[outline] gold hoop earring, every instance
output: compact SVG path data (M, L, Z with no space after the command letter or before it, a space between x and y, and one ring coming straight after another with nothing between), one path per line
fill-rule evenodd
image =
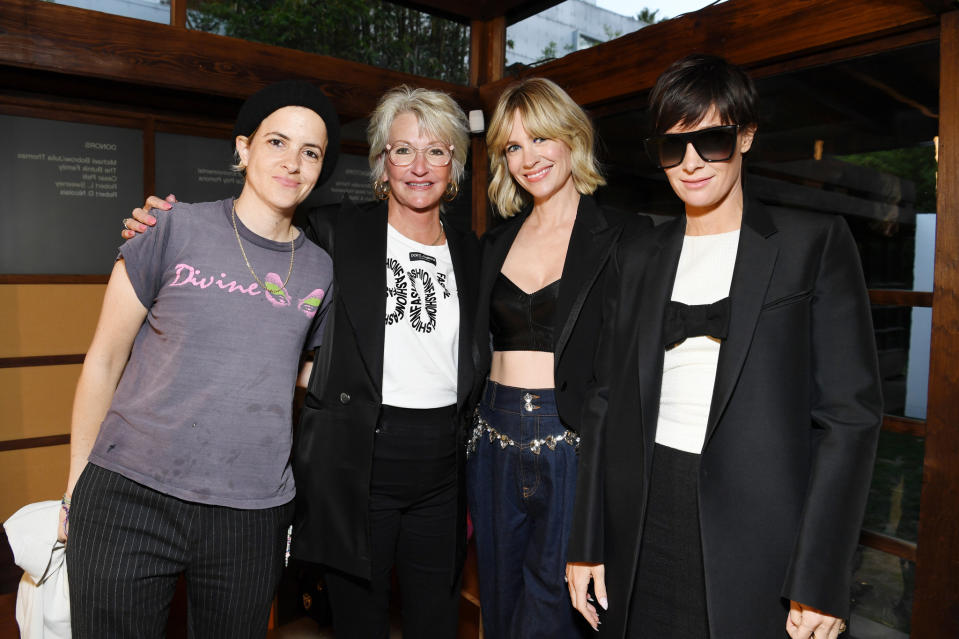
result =
M389 196L391 191L389 183L386 181L377 181L373 183L373 189L375 197L379 200L386 200Z
M447 185L443 195L443 201L449 202L456 198L458 194L458 185L456 182L450 181Z

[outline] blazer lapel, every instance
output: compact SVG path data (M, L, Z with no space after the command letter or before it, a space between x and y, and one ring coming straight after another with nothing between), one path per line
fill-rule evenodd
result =
M458 345L457 401L460 406L468 399L471 389L474 369L472 357L472 340L476 298L475 294L474 279L475 270L471 270L466 263L463 246L464 238L460 233L451 231L447 236L457 287L460 319ZM447 228L453 228L447 224Z
M595 200L589 196L581 196L576 218L571 235L564 264L555 314L554 318L565 318L554 343L554 367L558 365L564 349L591 288L606 262L615 241L622 228L621 224L610 225Z
M657 243L649 257L641 291L636 300L637 308L635 315L639 324L638 357L640 388L640 397L645 446L645 469L651 469L653 447L658 416L665 350L662 338L665 307L671 297L685 232L685 216L663 226Z
M760 312L778 255L778 244L769 238L777 233L777 229L765 208L753 199L745 203L738 250L730 289L731 311L728 339L721 346L704 447L708 444L729 401L748 353Z
M355 332L357 345L374 388L381 392L382 388L386 297L385 262L387 234L387 209L384 203L371 209L363 209L353 206L352 210L342 211L338 219L337 244L334 266L337 275L338 297L342 302Z
M518 233L525 219L528 215L528 210L506 223L503 231L482 255L483 259L479 299L490 301L491 293L510 248ZM483 306L488 307L488 303Z

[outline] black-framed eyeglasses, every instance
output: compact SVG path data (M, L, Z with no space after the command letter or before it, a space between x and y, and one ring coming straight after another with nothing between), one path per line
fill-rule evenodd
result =
M432 166L437 167L441 167L449 165L452 159L452 155L454 146L431 145L421 149L406 143L397 143L396 145L386 144L386 152L391 163L397 166L407 166L413 163L418 153L423 153L428 163Z
M734 154L739 126L734 124L713 127L689 132L659 135L648 138L644 141L646 150L650 159L657 168L666 169L677 166L683 162L688 143L691 143L698 154L705 162L719 162L729 160Z

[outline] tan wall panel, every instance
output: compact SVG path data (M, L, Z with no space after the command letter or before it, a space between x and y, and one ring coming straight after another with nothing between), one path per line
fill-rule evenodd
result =
M82 365L66 365L0 369L0 440L7 440L65 434L70 432L73 395Z
M44 500L59 499L65 490L69 463L69 445L0 452L0 497L0 519L4 520L26 504Z
M99 314L105 288L103 284L10 284L0 286L0 357L15 357L85 353L90 344Z

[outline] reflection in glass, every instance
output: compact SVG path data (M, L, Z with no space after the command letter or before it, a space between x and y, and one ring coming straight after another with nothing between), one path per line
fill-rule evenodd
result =
M855 639L870 637L882 637L886 639L907 639L911 625L911 614L915 576L915 563L877 550L860 546L856 558L851 597L851 617L849 625L849 635Z
M55 3L117 15L166 24L170 24L170 0L51 0Z
M569 53L588 48L633 32L649 24L660 21L664 18L646 10L644 14L624 15L584 0L567 0L507 27L506 60L507 72L518 67L531 66L557 58L561 58Z
M326 55L466 85L468 77L469 27L455 22L380 0L346 0L315 2L288 2L216 0L188 0L187 28L313 53Z
M883 387L884 412L893 415L924 419L926 414L926 402L928 391L929 359L931 331L931 309L896 306L872 306L872 314Z
M918 526L925 439L905 434L883 431L880 437L873 477L863 528L883 534L914 542L918 540Z

